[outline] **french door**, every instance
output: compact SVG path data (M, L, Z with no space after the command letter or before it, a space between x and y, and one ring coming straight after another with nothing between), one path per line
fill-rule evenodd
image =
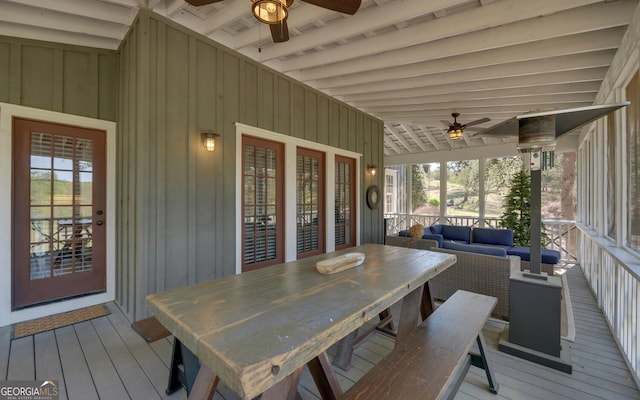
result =
M355 246L356 242L356 208L355 199L356 179L355 172L356 160L354 159L341 156L336 156L335 161L335 246L336 250L342 249Z
M242 198L242 271L244 272L284 262L284 144L249 136L243 136L243 155L242 163L243 167L242 184L243 191Z
M297 240L296 247L298 259L325 252L325 219L324 206L325 202L324 193L325 186L324 177L324 153L310 149L298 148L296 164L296 200Z
M13 119L13 225L12 308L17 309L27 306L106 290L106 199L106 132L92 129L18 118Z

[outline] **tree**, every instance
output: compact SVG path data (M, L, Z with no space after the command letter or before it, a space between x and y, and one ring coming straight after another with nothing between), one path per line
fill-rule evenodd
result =
M574 152L563 154L562 166L563 170L562 175L561 201L562 217L564 219L573 220L575 217L575 206L576 202L575 200L576 168L576 153Z
M478 164L478 160L464 160L462 161L457 161L448 163L448 168L454 175L451 181L460 183L464 189L463 195L464 195L463 199L459 204L463 204L467 202L471 193L477 194L479 190L479 179L480 179L478 171L479 166Z
M412 206L414 210L427 204L428 204L428 189L427 176L424 170L421 165L417 165L413 164L412 167Z
M514 245L528 247L530 246L531 226L531 194L530 177L525 171L521 170L513 178L509 192L505 198L504 210L500 224L503 228L507 228L512 230L514 234ZM543 246L549 243L549 238L544 232L544 226L542 223L541 228L541 242Z
M508 187L514 175L518 173L522 168L522 159L518 156L510 156L512 157L495 158L489 159L485 164L485 192L497 192L503 188Z

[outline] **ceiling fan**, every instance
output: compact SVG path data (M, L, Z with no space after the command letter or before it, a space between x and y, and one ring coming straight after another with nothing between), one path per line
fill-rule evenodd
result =
M460 116L460 113L455 112L451 114L454 119L453 123L448 122L450 121L441 120L442 123L449 127L447 133L451 140L458 140L462 138L462 133L469 127L480 124L490 121L490 118L483 118L464 124L459 123L456 118ZM482 130L479 128L469 128L469 130Z
M269 25L274 43L284 42L290 39L287 24L288 10L295 0L250 0L252 13L259 21ZM361 4L361 0L305 0L305 2L320 7L334 11L352 15L358 10ZM188 3L194 6L201 6L219 2L224 0L184 0Z

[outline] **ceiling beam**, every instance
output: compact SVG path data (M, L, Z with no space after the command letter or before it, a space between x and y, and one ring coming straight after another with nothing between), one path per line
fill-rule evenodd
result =
M98 47L96 48L115 50L120 46L121 39L96 36L72 32L67 32L54 29L44 28L6 22L0 23L0 35L37 40L41 40L44 36L50 41L81 46Z
M5 2L15 3L20 5L39 8L43 12L49 10L72 15L76 15L99 20L105 20L121 24L128 25L131 23L135 14L131 12L133 7L137 12L136 6L130 6L100 2L88 2L84 0L68 0L62 1L40 0L5 0Z
M406 148L407 152L411 152L412 150L412 146L406 140L402 135L393 125L389 124L385 124L386 127L388 131L392 133L397 140Z
M412 104L395 105L390 104L379 106L369 106L365 107L368 111L381 113L386 112L396 112L400 111L413 112L426 112L430 110L476 107L480 104L484 107L514 106L532 104L550 104L580 102L593 102L595 92L589 92L587 93L553 94L515 97L511 98L473 99L469 99L463 96L459 97L457 101L423 101Z
M607 67L592 68L572 71L551 72L539 74L513 77L499 78L488 80L446 83L440 84L439 82L433 83L433 86L424 85L405 89L394 89L386 91L380 90L370 92L356 93L346 92L340 96L345 101L356 101L364 99L379 98L398 98L422 95L450 87L455 92L472 91L479 90L515 88L525 88L538 85L561 84L591 81L601 81L607 72Z
M93 17L75 16L64 12L48 9L40 9L16 3L0 2L0 21L43 29L41 28L83 34L90 31L93 36L108 38L122 38L128 29L126 24L119 23Z
M404 125L402 125L403 129L407 132L407 135L419 146L422 151L426 151L427 149L423 142L413 131L411 127L408 127Z
M359 11L354 15L333 23L329 26L306 33L303 37L292 38L286 47L276 46L265 50L265 60L277 58L289 55L295 52L303 51L336 41L344 37L352 37L373 31L433 12L439 9L465 3L467 0L403 0L401 6L391 2L381 6L367 8Z
M355 41L349 44L291 59L285 65L286 71L308 68L327 64L327 60L340 60L344 66L344 61L357 59L369 56L380 59L390 57L395 60L400 59L407 63L414 62L451 55L459 54L454 46L442 55L420 52L416 60L416 54L412 54L413 59L397 58L395 54L386 54L380 58L380 54L400 49L407 49L424 44L473 32L477 34L485 33L480 40L468 44L468 38L460 44L460 51L468 52L503 46L507 43L515 44L512 34L521 42L556 37L554 33L560 30L566 33L567 29L555 26L560 22L572 27L578 23L563 17L554 24L547 24L547 17L540 18L548 12L556 12L559 16L561 11L598 2L597 0L565 0L561 2L553 0L540 0L533 2L525 0L505 0L483 7L477 8L424 23L414 25L399 31L387 33L383 36ZM573 33L583 32L590 29L595 21L591 20ZM551 36L537 33L550 29ZM372 62L372 68L381 68L377 63ZM607 7L605 12L613 12L612 7ZM551 20L559 20L552 15ZM521 27L515 28L519 24L525 24ZM360 64L358 69L365 69ZM628 24L628 13L625 20Z
M604 50L613 50L617 49L626 30L623 26L613 28L573 35L487 50L416 63L408 64L403 63L394 67L363 71L346 75L341 73L330 78L319 79L303 71L302 78L315 80L314 86L322 89L358 84L369 83L387 79L390 75L397 78L404 77L413 77L438 73L459 71L488 66L496 66L504 64L511 64L516 61L522 62L546 59L557 57L581 54ZM321 69L325 75L331 73L331 66ZM473 35L468 35L471 40Z
M456 91L448 85L441 85L429 88L428 95L415 96L411 97L385 98L372 98L364 99L351 103L357 107L363 107L370 108L392 106L410 106L415 104L444 103L462 99L467 100L484 100L491 101L495 99L511 99L516 102L522 101L521 97L545 96L579 94L590 94L596 93L601 85L598 81L582 82L532 86L525 89L519 88L512 88L489 90L468 91L463 87L461 91ZM433 90L436 88L440 90Z
M393 78L373 83L352 85L335 88L331 88L330 93L338 96L359 93L369 93L379 91L395 90L463 82L497 79L505 77L511 77L533 75L538 75L546 73L569 71L599 67L608 67L615 50L604 50L598 52L557 57L546 59L523 62L516 62L487 67L482 67L466 70L464 72L440 73L408 78Z

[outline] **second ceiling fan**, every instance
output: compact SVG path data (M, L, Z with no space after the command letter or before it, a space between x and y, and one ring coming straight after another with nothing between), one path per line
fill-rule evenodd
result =
M457 121L457 117L461 115L456 112L451 114L454 119L454 123L448 122L450 121L441 120L442 123L449 127L447 134L451 140L458 140L462 138L462 134L464 130L471 126L481 124L490 121L490 119L485 117L465 124L462 124ZM468 130L480 130L482 129L476 128L471 128Z
M259 21L269 25L273 41L277 43L284 42L289 40L289 35L287 23L288 10L295 0L250 0L252 13ZM307 3L330 10L347 14L352 15L358 10L361 4L361 0L305 0ZM201 6L219 2L224 0L184 0L188 3L194 6Z

